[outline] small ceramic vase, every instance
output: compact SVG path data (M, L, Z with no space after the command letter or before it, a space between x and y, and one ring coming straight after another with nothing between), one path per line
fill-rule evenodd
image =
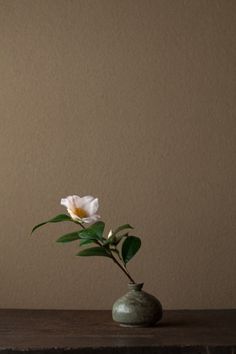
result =
M114 321L117 322L122 326L135 327L143 327L152 326L156 324L162 317L162 306L159 300L153 296L147 293L142 290L143 284L144 283L138 284L128 283L128 292L114 303L112 311L112 316Z

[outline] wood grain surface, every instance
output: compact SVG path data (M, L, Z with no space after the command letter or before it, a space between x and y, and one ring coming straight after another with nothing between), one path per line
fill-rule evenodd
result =
M181 353L226 354L236 354L236 310L170 310L164 312L163 320L156 327L140 328L124 328L113 322L110 311L46 310L25 310L1 309L0 314L0 353L25 352L45 353L52 352L61 353L65 351L76 353L138 353L177 354Z

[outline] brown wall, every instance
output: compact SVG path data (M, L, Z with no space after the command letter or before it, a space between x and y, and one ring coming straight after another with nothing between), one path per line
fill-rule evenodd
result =
M106 259L98 258L83 259L74 256L78 249L77 244L61 245L54 242L59 236L74 229L71 224L49 225L30 238L29 234L33 225L64 211L59 198L72 194L84 195L89 194L99 197L101 218L107 223L107 229L128 222L135 226L135 232L142 237L142 249L128 267L136 280L145 282L145 289L159 297L165 308L224 308L236 307L235 176L235 67L236 1L220 0L0 0L0 192L1 196L0 269L0 307L29 308L110 308L114 300L125 292L127 281L120 271Z

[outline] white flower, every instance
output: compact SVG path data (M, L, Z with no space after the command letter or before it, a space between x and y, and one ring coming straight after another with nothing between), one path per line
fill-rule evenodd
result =
M110 230L108 234L108 238L110 238L113 234L112 230Z
M91 196L87 196L81 197L75 195L73 196L69 196L63 199L61 199L61 205L65 206L66 207L68 212L73 220L85 223L93 223L97 221L100 217L96 212L97 212L99 206L98 199Z

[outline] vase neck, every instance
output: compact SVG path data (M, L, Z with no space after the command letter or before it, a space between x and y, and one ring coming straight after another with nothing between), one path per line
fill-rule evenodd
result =
M137 283L139 284L135 283L129 283L128 285L128 289L130 290L141 291L143 286L143 283Z

